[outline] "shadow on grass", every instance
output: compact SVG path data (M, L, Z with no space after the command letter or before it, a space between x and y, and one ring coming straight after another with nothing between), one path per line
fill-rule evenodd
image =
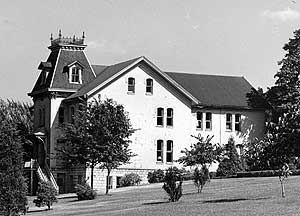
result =
M47 209L38 209L36 210L29 210L25 213L34 213L39 212L50 211ZM50 210L52 210L51 208Z
M153 205L160 204L169 203L169 201L155 201L157 202L153 202L143 203L143 205Z
M235 202L242 201L253 200L251 201L257 200L261 200L270 199L268 198L248 198L250 199L242 198L236 198L234 199L222 199L212 200L200 201L203 203L220 203Z

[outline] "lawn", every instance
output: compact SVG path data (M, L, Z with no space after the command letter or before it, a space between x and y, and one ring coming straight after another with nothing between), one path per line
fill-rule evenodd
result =
M116 189L112 191L110 196L99 195L96 200L86 201L78 201L74 198L63 199L54 205L52 211L35 211L38 209L29 209L28 216L39 215L99 215L103 216L126 215L147 215L151 216L158 215L162 216L166 215L228 215L232 216L253 215L300 215L300 176L291 176L286 183L286 198L281 198L280 184L278 178L273 177L257 178L221 179L214 179L206 186L201 194L197 194L192 182L185 182L183 189L183 195L179 202L173 203L168 203L168 197L161 187L161 184L156 184L134 187Z

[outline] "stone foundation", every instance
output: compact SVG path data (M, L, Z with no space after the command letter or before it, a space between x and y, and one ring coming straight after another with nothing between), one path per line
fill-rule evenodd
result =
M132 173L136 173L140 176L142 180L140 184L148 184L148 182L147 178L148 172L154 171L154 169L144 169L124 168L119 168L111 171L110 176L110 189L113 189L118 187L119 186L118 182L120 178L126 174ZM96 189L98 193L105 193L106 187L107 170L102 170L98 168L94 168L94 189ZM88 180L87 182L90 184L90 172L91 172L90 168L86 168L86 176Z

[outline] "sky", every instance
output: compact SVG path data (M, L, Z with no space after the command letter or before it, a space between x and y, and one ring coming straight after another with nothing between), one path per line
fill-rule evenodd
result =
M88 46L85 51L92 64L110 65L140 56L145 56L163 71L224 75L243 76L256 88L261 87L265 89L275 84L274 74L280 69L277 64L284 56L283 46L292 37L295 30L300 28L300 0L163 0L61 0L42 1L36 0L12 0L8 1L0 0L0 97L29 102L31 98L26 95L31 91L40 71L37 68L40 62L46 60L49 54L50 34L56 39L60 28L63 36L81 36L84 30L86 37L85 41Z

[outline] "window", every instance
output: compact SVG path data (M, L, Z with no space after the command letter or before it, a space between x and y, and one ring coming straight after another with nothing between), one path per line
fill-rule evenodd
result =
M70 81L72 83L81 83L81 78L80 80L81 76L81 69L78 67L75 66L70 68L71 72Z
M164 113L164 109L162 108L158 108L157 111L157 126L163 126Z
M172 108L168 108L167 111L167 126L173 126L173 109Z
M239 114L235 114L235 131L241 131L241 115Z
M231 132L232 128L232 114L228 113L226 115L226 130L230 130Z
M129 78L128 79L128 93L135 93L135 79L131 77Z
M71 106L70 109L70 117L71 123L74 123L75 107L73 106Z
M198 129L202 129L202 125L203 113L201 112L196 112L197 124L196 128Z
M42 71L41 74L41 85L45 84L46 82L48 72L46 71Z
M65 108L61 107L59 109L59 116L58 121L59 119L59 124L65 123L64 122L64 109Z
M156 158L157 162L163 162L163 140L157 140L157 160Z
M146 79L146 94L153 94L153 80L149 78L150 79Z
M166 162L172 163L173 161L173 142L172 140L168 140L167 143L166 159Z
M212 113L208 112L206 114L206 129L211 130L212 128Z

